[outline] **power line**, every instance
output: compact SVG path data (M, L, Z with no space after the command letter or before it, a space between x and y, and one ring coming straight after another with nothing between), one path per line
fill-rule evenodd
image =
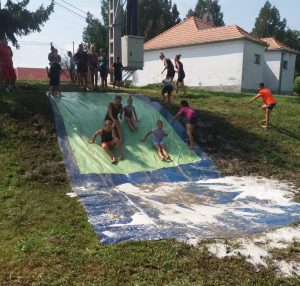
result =
M70 9L66 7L55 1L54 3L59 6L72 13L84 19L85 21L86 19L87 18Z
M68 5L72 7L86 15L87 15L87 12L84 11L70 3L66 1L62 0L59 1L63 2Z

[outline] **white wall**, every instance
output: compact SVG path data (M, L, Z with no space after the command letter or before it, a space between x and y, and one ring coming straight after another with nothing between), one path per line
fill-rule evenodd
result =
M287 70L283 69L282 72L282 83L281 87L282 93L290 93L293 91L293 87L295 72L296 54L289 53L285 53L284 56L283 60L288 62L288 66Z
M264 66L265 60L264 55L265 57L265 47L261 45L248 41L244 41L244 55L243 64L242 87L242 91L252 91L257 89L257 85L258 83L263 81ZM255 61L255 54L260 55L260 64L256 64Z
M144 70L136 72L133 79L134 85L143 86L152 83L160 83L165 77L166 73L162 76L161 72L163 69L163 63L159 58L159 53L164 52L167 57L173 59L176 54L181 54L185 72L186 74L185 85L218 90L224 90L241 91L243 58L244 41L232 41L230 42L217 43L211 44L176 48L163 50L147 51L145 53L145 61Z
M265 54L264 80L265 83L273 92L278 93L279 87L280 70L281 64L281 51L267 51ZM282 72L281 89L282 93L289 93L293 91L293 86L295 67L296 55L289 53L284 53L283 61L288 61L288 70L283 69Z

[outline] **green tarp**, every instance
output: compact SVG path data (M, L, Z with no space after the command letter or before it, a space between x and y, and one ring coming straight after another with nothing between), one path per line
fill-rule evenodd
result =
M88 141L92 136L95 131L102 128L104 118L106 114L109 102L113 101L115 94L111 93L63 93L62 97L53 97L52 99L57 105L62 116L72 151L81 174L127 174L146 171L152 171L168 167L174 167L183 164L197 162L201 159L196 155L194 151L189 150L186 145L165 119L161 115L158 111L142 100L134 98L134 105L140 120L138 131L134 132L130 131L125 121L120 122L123 129L124 139L123 151L124 153L124 160L117 165L112 165L110 159L98 144L89 145ZM170 162L163 162L157 155L152 143L151 136L145 144L140 141L146 133L156 127L156 123L158 119L163 120L165 129L169 134L165 141L168 150L172 159ZM124 106L127 102L127 95L122 94ZM100 137L96 142L99 143Z

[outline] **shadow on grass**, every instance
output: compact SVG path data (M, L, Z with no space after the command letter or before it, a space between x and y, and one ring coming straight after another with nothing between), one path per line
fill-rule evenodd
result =
M272 127L272 129L283 135L287 136L294 139L298 141L300 141L300 136L299 136L288 130L284 128L275 126L271 124L270 123L270 127Z

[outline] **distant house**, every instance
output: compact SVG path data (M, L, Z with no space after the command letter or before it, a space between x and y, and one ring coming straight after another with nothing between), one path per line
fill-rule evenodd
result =
M17 80L30 81L49 81L49 78L46 72L45 68L33 68L18 67L16 70ZM67 74L63 73L61 77L61 81L70 81L70 78L65 75Z
M298 53L296 50L292 49L277 41L273 38L266 38L262 39L269 45L265 53L264 82L269 88L275 92L280 93L291 93L293 89L293 84L294 78L296 57Z
M157 83L161 82L164 76L160 74L163 69L163 64L159 57L159 53L162 52L168 57L172 59L178 54L182 54L182 60L186 74L185 85L211 90L241 92L256 91L257 83L263 81L265 69L265 51L269 43L261 39L254 37L237 25L219 27L215 27L195 17L189 17L189 18L145 43L144 48L144 69L135 73L132 81L138 86L143 86L152 83ZM290 69L294 65L294 61L290 61Z

